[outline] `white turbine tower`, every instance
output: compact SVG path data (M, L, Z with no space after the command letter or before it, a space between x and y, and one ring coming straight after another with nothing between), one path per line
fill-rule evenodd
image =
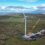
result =
M25 27L25 35L23 36L26 36L27 28L26 29L27 25L26 27L27 23L26 24L27 20L26 18L28 17L23 13L24 17Z

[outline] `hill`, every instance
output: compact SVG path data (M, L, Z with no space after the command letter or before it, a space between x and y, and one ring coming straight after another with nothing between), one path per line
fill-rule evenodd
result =
M15 15L15 16L12 15L11 17L9 14L8 16L0 16L0 45L45 45L45 36L40 39L36 41L25 41L21 37L24 34L24 18L23 15ZM38 15L27 15L28 17L27 17L27 34L28 32L36 32L42 29L45 29L45 15L38 14ZM39 20L39 21L38 20ZM37 23L38 22L38 23Z

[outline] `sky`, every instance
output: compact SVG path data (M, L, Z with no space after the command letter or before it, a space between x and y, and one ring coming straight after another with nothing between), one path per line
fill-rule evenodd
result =
M41 4L45 4L45 0L0 0L0 6L9 6L7 5L14 6L21 6L28 7L41 5Z

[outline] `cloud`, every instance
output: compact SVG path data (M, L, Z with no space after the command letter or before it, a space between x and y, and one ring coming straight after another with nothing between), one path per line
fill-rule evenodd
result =
M38 9L37 6L32 6L33 9L36 10Z
M37 2L39 0L18 0L18 1L29 2Z
M37 8L41 8L41 7L45 8L45 4L41 4L37 6Z
M6 11L12 12L16 12L20 13L21 11L21 13L25 12L28 13L29 12L30 13L35 12L33 13L38 13L45 14L45 4L42 4L37 6L33 6L29 8L22 7L24 8L20 7L18 7L12 6L11 7L9 6L5 7L7 6L0 6L0 11L5 11L8 12Z
M3 9L5 9L5 6L0 7Z
M35 9L34 13L41 14L45 14L45 4L41 4L41 5L35 7L34 5L33 8Z
M45 7L45 4L41 4L41 6Z

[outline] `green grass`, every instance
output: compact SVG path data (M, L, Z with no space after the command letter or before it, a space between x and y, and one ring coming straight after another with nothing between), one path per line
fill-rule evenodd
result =
M6 39L5 45L45 45L45 37L43 37L40 39L36 41L24 41L21 37L21 35L17 34L18 35L14 35L13 32L15 33L16 30L18 30L23 33L24 33L24 20L22 16L17 18L18 17L14 17L10 16L11 17L5 16L7 17L3 16L5 17L0 17L0 34L2 34L2 33L9 36L10 37L7 41ZM27 20L27 34L29 31L36 32L42 29L45 29L45 15L41 16L37 15L39 16L33 16L33 17L32 19L30 14L29 20L27 17L28 22ZM40 18L41 19L34 29L32 29L33 27L36 23L36 21ZM6 21L7 21L7 22L6 23ZM9 32L10 32L10 33L9 34Z

